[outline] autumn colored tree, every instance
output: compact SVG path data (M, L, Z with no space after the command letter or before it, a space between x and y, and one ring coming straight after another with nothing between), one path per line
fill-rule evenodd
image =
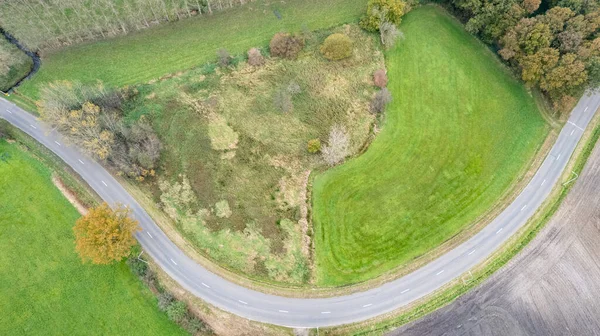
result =
M406 4L403 0L369 0L367 7L367 12L360 22L360 26L364 29L371 32L375 32L380 29L380 25L384 22L388 22L397 26L400 24L402 16L405 14Z
M84 262L89 261L95 264L109 264L116 261L119 261L128 256L136 242L133 235L138 229L138 222L130 218L130 209L118 205L117 210L113 210L105 203L91 210L84 216L79 219L74 227L76 247L77 251Z
M523 0L523 2L522 6L528 13L532 13L536 11L539 7L541 3L541 0Z

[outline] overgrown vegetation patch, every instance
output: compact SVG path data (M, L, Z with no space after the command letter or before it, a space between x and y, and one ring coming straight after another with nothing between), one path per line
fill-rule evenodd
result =
M23 52L13 45L2 36L0 36L0 90L5 92L28 74L33 65L33 61Z

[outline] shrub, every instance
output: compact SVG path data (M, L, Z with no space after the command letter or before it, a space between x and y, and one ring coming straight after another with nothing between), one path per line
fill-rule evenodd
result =
M215 204L215 208L216 216L220 218L227 218L231 216L232 212L230 208L229 204L227 200L224 200L220 201Z
M162 311L167 311L167 310L173 302L175 300L173 296L169 293L167 292L163 292L158 295L157 300L158 298L158 308Z
M386 21L381 24L380 29L380 38L381 42L384 46L387 49L391 48L396 42L398 38L404 36L398 29L396 25L392 23Z
M230 54L227 50L221 48L217 51L218 61L219 65L222 67L228 67L230 64L231 66L232 58Z
M308 141L307 145L307 149L309 153L313 154L318 153L321 149L321 143L320 139L312 139Z
M387 21L397 26L401 23L401 18L405 12L406 3L401 0L369 0L367 7L367 14L361 19L360 24L361 28L371 32L375 32L379 30L382 23Z
M193 335L200 332L204 331L208 331L209 329L204 322L196 317L187 317L189 318L182 322L182 325L184 329Z
M265 60L259 49L255 48L253 48L248 51L248 64L252 66L260 66L264 65L265 61Z
M167 315L169 318L171 320L178 323L183 322L187 315L187 307L185 303L180 301L173 301L168 306L166 310Z
M272 56L285 58L290 59L295 59L303 48L304 46L304 41L302 37L298 36L293 36L287 33L276 33L270 42L270 52Z
M349 153L349 137L344 127L339 125L335 125L331 128L327 145L322 147L322 156L324 160L328 165L332 166L336 164L341 162Z
M130 268L134 274L140 278L144 277L148 269L148 265L143 261L137 258L139 257L136 256L132 256L128 258L127 263Z
M333 34L326 38L320 49L321 52L325 58L335 61L347 58L352 55L353 43L351 39L347 36L343 34L337 33Z
M374 113L380 113L384 111L388 103L392 101L392 96L388 89L387 88L383 88L383 89L377 92L371 103L371 111Z
M374 85L378 87L382 88L386 87L388 82L388 78L385 70L383 69L379 69L374 72L373 78L374 84Z

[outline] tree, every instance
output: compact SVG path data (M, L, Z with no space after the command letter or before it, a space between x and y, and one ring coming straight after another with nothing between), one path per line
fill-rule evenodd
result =
M76 249L83 261L90 261L95 264L107 264L121 260L129 255L136 242L133 234L140 229L138 227L138 222L130 218L130 209L118 205L117 210L111 210L108 205L105 203L97 207L90 209L88 213L77 221L74 228L76 245Z
M320 50L324 57L330 60L335 61L344 59L349 57L352 55L353 47L353 42L347 35L336 33L327 37L322 45L321 44Z
M518 63L521 68L521 76L524 81L531 83L538 83L545 74L553 68L555 67L559 60L559 51L552 48L544 48L537 52L536 54L523 56L518 62Z
M389 48L393 47L397 40L399 38L403 36L402 32L398 29L396 25L386 21L381 24L380 29L380 39L385 48L389 49Z
M287 33L276 33L270 42L270 52L272 56L285 58L290 59L296 59L298 55L304 46L304 39L299 36L293 36Z
M333 125L330 131L328 140L327 145L322 147L321 151L323 159L328 165L333 166L343 161L345 157L349 155L349 137L346 130L343 126L339 125Z
M402 17L405 13L406 2L399 0L369 0L367 7L367 12L360 22L360 26L364 29L371 32L375 32L379 30L382 23L386 21L395 25L399 25Z
M536 11L539 7L541 3L541 0L523 0L523 7L528 13L532 13Z
M371 111L374 113L382 113L385 109L388 103L389 104L392 100L392 96L388 89L386 88L382 88L381 90L376 93L371 103Z
M574 55L569 53L562 56L557 66L551 70L541 79L540 84L541 89L554 95L555 96L560 96L572 93L576 89L583 85L587 80L587 72L585 68L585 64Z

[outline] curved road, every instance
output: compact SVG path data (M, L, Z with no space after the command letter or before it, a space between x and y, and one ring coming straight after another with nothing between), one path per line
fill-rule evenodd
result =
M546 198L558 181L584 130L600 105L600 93L589 96L584 96L578 103L550 152L535 175L517 198L496 218L486 227L464 243L423 267L410 274L370 290L345 296L316 299L304 299L280 297L251 290L228 281L214 274L197 264L172 243L143 209L103 167L82 153L74 146L66 146L62 137L31 115L5 100L0 98L0 117L29 134L60 157L69 165L109 204L120 203L130 206L134 216L140 223L142 231L137 234L137 238L145 250L171 277L196 296L222 309L253 320L291 327L315 327L332 326L365 320L394 310L431 293L483 261L519 229L531 217Z

